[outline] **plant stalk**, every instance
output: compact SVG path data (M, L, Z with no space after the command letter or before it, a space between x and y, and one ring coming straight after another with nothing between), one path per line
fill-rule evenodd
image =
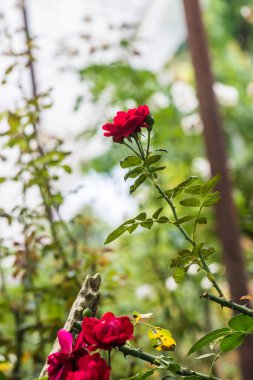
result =
M202 296L202 297L217 303L221 305L222 307L226 307L232 310L237 311L245 315L247 315L253 318L253 309L251 309L245 306L243 306L232 301L229 301L222 297L218 297L210 293L204 293Z

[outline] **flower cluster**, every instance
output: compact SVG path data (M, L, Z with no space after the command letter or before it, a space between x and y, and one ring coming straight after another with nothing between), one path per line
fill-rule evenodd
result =
M128 317L116 317L113 313L108 312L100 319L89 317L85 317L82 323L82 329L75 342L71 333L63 329L58 331L58 338L61 350L48 356L48 370L49 380L109 380L110 374L110 369L105 360L100 357L99 353L90 355L90 352L99 349L106 350L110 350L115 347L124 345L126 341L133 338L133 325Z
M112 137L114 142L118 142L119 143L123 142L124 138L132 137L137 133L141 131L141 128L149 128L151 125L150 113L149 109L147 105L138 106L138 108L130 109L127 112L123 111L119 111L114 118L113 123L107 123L102 126L102 129L105 130L104 136L108 137Z

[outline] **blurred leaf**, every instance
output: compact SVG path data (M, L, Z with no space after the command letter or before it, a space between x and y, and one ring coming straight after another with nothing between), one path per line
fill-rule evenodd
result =
M185 270L182 268L176 268L173 274L173 277L175 281L178 285L180 283L184 280L185 274Z
M191 186L185 189L185 193L196 195L201 195L202 186L200 185L195 185Z
M193 219L195 217L192 215L187 215L189 216L185 216L183 217L178 219L175 223L175 224L179 225L177 224L181 224L188 221Z
M201 218L200 216L197 220L197 223L202 224L207 224L207 218L203 216Z
M142 227L150 229L153 225L153 220L151 219L149 219L145 221L140 223L140 224Z
M203 203L203 207L206 207L214 205L220 201L221 199L221 197L219 196L213 196L215 197L211 197L204 201Z
M143 212L139 214L135 217L136 220L145 221L147 216L146 212Z
M239 299L241 300L245 300L243 299L248 300L253 300L253 295L244 295L246 296L243 296Z
M118 227L117 229L110 233L104 243L105 244L107 244L113 241L123 234L124 232L128 230L129 226L125 225Z
M165 217L167 216L162 216L156 221L159 223L168 223L169 222L169 218Z
M200 178L196 176L192 176L190 177L184 181L178 184L175 189L180 188L185 188L189 186L194 182Z
M220 180L221 176L219 174L217 175L212 178L207 182L203 185L202 190L202 192L204 195L212 190L213 190L213 189L219 180Z
M189 207L199 207L201 204L199 200L200 199L194 198L187 198L181 201L180 202L181 205Z
M160 208L156 211L153 213L152 217L153 219L157 219L158 218L160 214L163 209L163 207Z

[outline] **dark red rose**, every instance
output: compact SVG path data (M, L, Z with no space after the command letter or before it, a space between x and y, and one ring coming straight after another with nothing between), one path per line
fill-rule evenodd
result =
M100 355L96 353L97 354L89 355L85 356L79 359L78 364L78 371L68 373L66 380L109 380L110 374L110 369L107 365L106 361L100 357Z
M130 320L128 316L119 317L115 317L113 313L109 312L104 314L101 319L85 317L82 324L82 333L84 341L88 345L88 350L92 351L98 349L103 349L108 350L112 348L112 347L121 346L125 344L127 340L133 339L133 325Z
M61 349L61 351L52 354L48 356L47 362L49 365L48 370L49 380L65 380L68 372L73 371L77 369L77 363L81 356L87 355L87 351L83 340L78 339L75 345L73 343L73 337L71 333L63 329L59 330L57 335Z
M114 142L122 142L126 138L132 135L137 132L140 132L142 127L148 128L149 127L145 120L150 113L149 109L147 105L138 106L138 108L130 109L126 112L122 111L117 112L117 114L114 118L113 123L107 123L101 127L105 131L104 136L108 137L112 137Z

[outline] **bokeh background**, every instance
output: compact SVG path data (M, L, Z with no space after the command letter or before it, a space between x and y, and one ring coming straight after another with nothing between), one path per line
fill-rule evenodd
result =
M167 168L160 177L167 189L193 174L208 180L211 172L209 161L206 156L194 72L187 43L187 31L183 3L179 0L72 0L6 0L0 3L0 145L0 288L0 379L33 379L38 375L52 344L56 331L61 328L79 288L87 273L101 272L103 280L100 313L110 310L117 314L131 314L136 309L142 313L155 312L155 324L170 328L177 342L175 357L186 366L204 371L210 368L210 358L197 361L185 357L194 340L213 328L223 327L230 313L200 300L199 295L212 287L210 283L193 265L183 283L177 284L169 267L172 258L186 243L174 229L154 228L151 232L144 229L123 237L108 246L104 246L104 240L111 230L143 209L154 212L162 202L148 185L131 197L119 162L127 153L126 148L103 137L101 125L112 119L116 111L134 107L139 104L148 104L155 119L152 142L154 149L167 149L162 159ZM214 77L213 89L218 103L225 137L229 174L233 186L232 193L237 211L240 230L240 243L243 251L250 292L252 274L253 198L252 194L253 178L253 65L252 61L253 1L205 0L201 4ZM229 292L215 215L210 209L208 226L201 227L202 238L217 248L211 266L229 297ZM113 379L130 377L146 366L131 359L126 361L117 354L114 359ZM223 378L240 379L237 353L230 353L217 363L217 374ZM149 350L148 339L141 329L136 344Z

